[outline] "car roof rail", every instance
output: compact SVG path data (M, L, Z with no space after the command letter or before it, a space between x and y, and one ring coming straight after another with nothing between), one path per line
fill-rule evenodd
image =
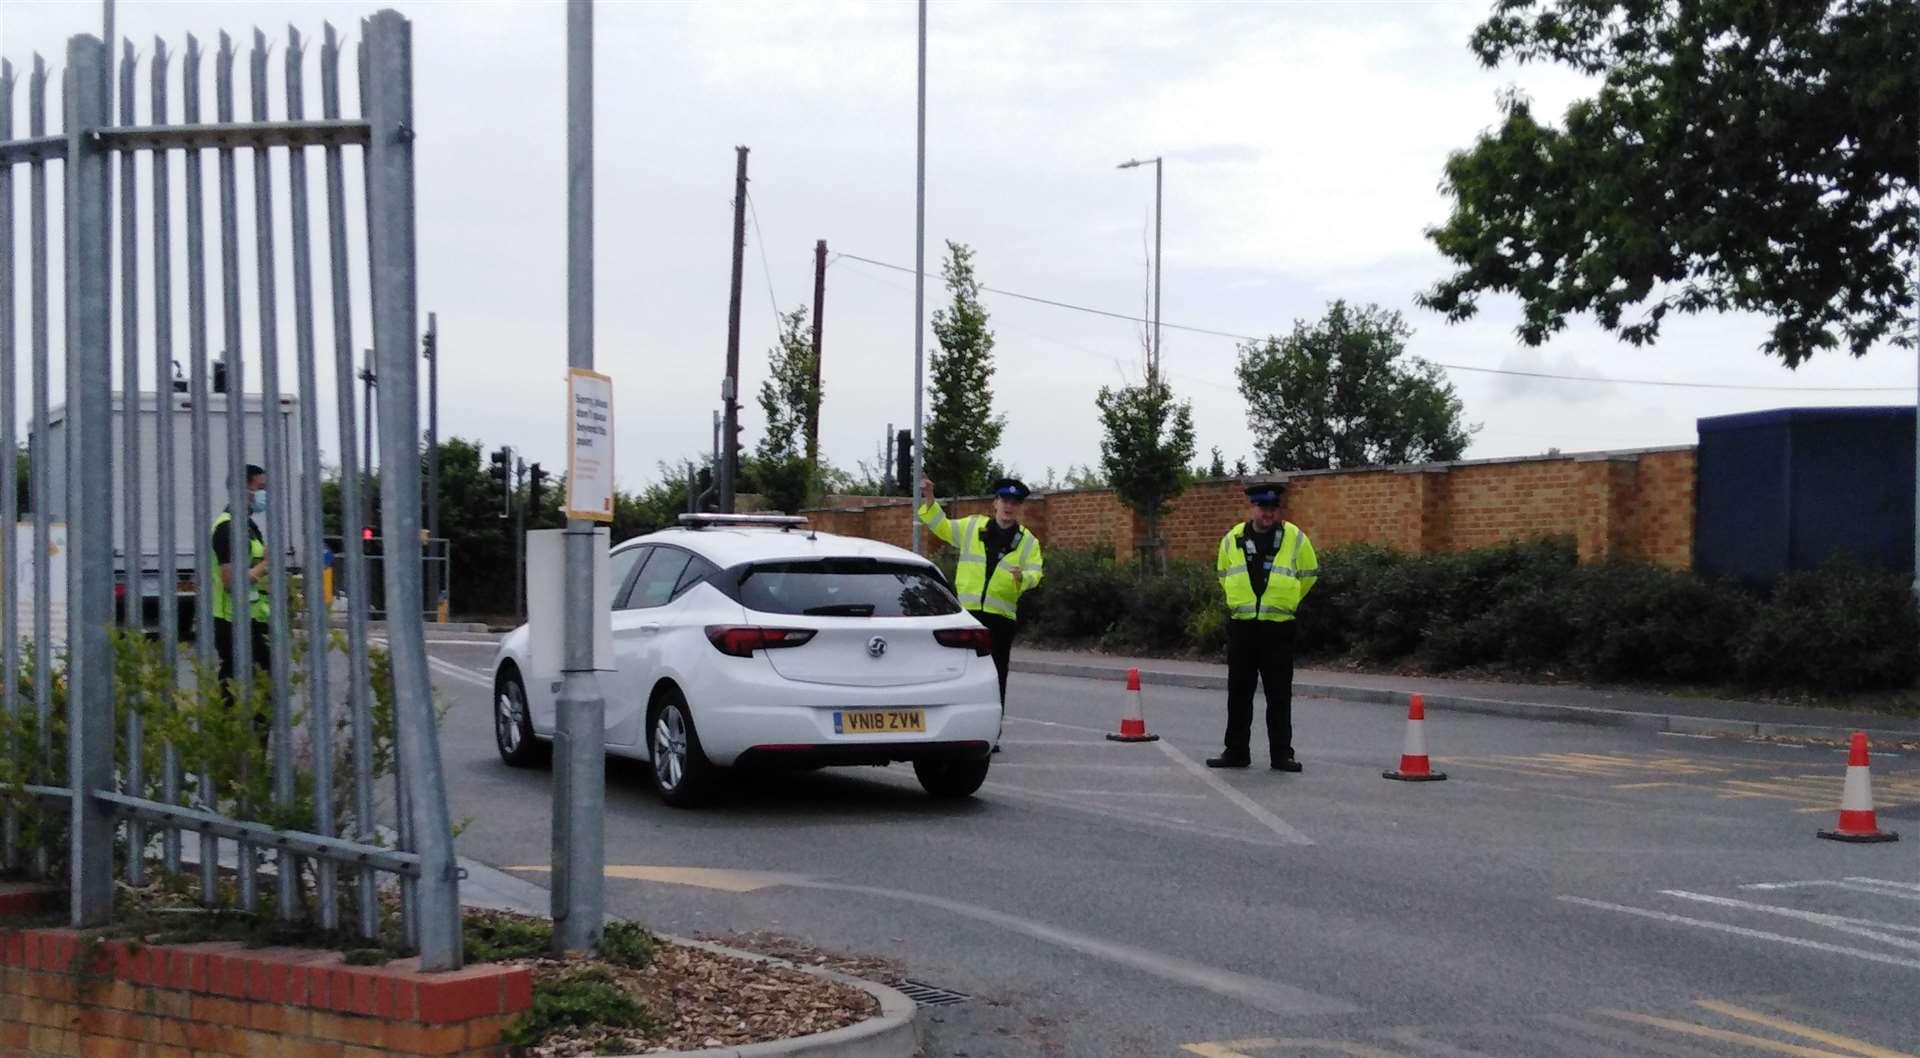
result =
M677 524L684 528L697 529L716 527L754 527L777 528L787 531L808 526L808 520L805 516L768 514L679 514Z

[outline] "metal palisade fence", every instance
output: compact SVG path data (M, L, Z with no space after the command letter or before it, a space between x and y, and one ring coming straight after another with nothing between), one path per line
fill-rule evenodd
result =
M201 47L191 36L179 57L158 40L146 62L146 108L138 107L140 62L130 42L119 65L98 37L73 36L62 72L35 56L23 82L10 61L0 71L0 426L18 463L21 350L30 387L28 496L0 474L0 506L32 515L0 538L0 685L10 758L23 760L3 832L8 867L46 874L65 851L75 925L102 925L113 916L116 876L145 885L152 870L197 870L200 898L375 938L392 906L427 970L461 965L456 865L419 607L393 608L380 644L368 631L369 565L361 551L362 465L379 461L380 520L391 540L416 540L421 527L410 23L389 10L364 21L357 51L359 118L342 117L341 43L327 26L318 64L321 117L307 117L305 45L292 29L281 51L283 116L273 118L269 41L256 30L249 58L248 120L236 121L236 49L224 33L213 57L213 115L203 113ZM336 422L343 615L323 596L322 409ZM377 451L358 451L353 381L364 367L379 375ZM213 529L223 510L236 590L229 621L215 619ZM422 564L389 555L382 571L387 598L422 598ZM237 770L208 749L213 729L239 715L244 736ZM324 224L331 313L315 308L314 225ZM266 513L251 514L246 466L267 470ZM51 317L50 251L59 251L64 315ZM370 321L371 363L355 364L355 318ZM49 81L60 90L61 130L48 131ZM390 770L395 779L389 806L375 782ZM223 635L233 679L218 678ZM264 556L256 565L249 525L257 525ZM208 333L217 291L219 344Z

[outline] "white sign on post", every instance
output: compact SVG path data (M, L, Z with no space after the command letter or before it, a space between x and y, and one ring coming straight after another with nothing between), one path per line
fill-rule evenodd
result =
M585 369L573 368L569 370L569 458L567 478L566 514L569 518L607 522L613 521L614 506L613 399L611 378Z

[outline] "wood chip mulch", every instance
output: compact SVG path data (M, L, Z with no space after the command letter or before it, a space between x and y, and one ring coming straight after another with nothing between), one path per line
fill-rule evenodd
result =
M907 978L903 967L898 961L872 956L857 956L827 950L776 932L757 930L712 935L699 933L698 939L787 961L800 965L818 967L879 984L896 987Z
M648 967L637 970L599 963L647 1008L659 1025L643 1037L618 1030L588 1030L555 1035L524 1052L527 1058L569 1058L600 1054L650 1054L774 1041L847 1027L880 1014L877 1000L862 990L814 975L760 961L731 957L664 942ZM527 961L537 978L563 974L580 963L541 959Z

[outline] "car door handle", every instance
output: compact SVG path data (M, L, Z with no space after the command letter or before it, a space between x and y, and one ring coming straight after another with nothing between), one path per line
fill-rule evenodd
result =
M661 626L657 624L639 625L637 630L644 635L653 635L658 634L661 630Z

